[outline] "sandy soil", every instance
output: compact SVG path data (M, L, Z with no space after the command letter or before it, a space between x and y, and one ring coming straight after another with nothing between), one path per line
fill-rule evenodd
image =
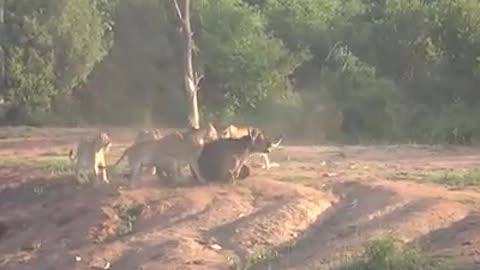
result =
M121 175L111 175L111 185L98 185L94 187L79 187L74 183L72 174L64 173L59 174L35 165L38 160L44 165L54 158L65 163L69 148L74 146L76 140L91 131L87 129L0 129L0 269L62 270L69 269L102 269L106 267L119 270L148 269L230 269L232 262L245 262L265 251L276 249L278 257L268 262L269 266L261 269L327 269L347 256L357 253L363 243L375 236L391 231L405 241L423 248L432 255L451 258L457 266L480 267L480 193L474 188L455 189L430 183L419 183L417 175L452 170L471 170L480 164L480 148L438 148L418 146L284 146L271 153L271 160L280 163L280 167L267 170L255 168L251 177L234 185L185 185L174 187L163 186L146 174L136 188L126 189ZM133 137L132 131L112 128L110 132L115 143L112 152L107 155L108 162L112 163Z

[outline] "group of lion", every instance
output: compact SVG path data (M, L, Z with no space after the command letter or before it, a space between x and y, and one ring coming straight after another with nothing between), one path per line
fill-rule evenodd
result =
M210 122L205 129L197 128L192 128L181 131L175 131L163 136L158 129L148 130L144 129L138 132L133 144L125 149L119 159L114 164L106 166L105 154L112 147L112 141L107 133L103 131L90 138L83 139L78 143L76 151L70 150L69 157L75 164L75 177L80 184L89 183L92 176L106 183L110 182L107 176L107 169L114 169L122 160L127 159L130 171L128 175L129 184L138 178L144 169L148 169L152 175L156 175L160 179L167 179L175 182L182 174L182 168L189 166L193 179L201 183L222 181L223 182L233 182L239 179L246 179L250 174L250 168L246 163L252 154L262 154L265 163L262 167L267 169L278 166L278 163L270 163L268 155L272 148L276 147L281 143L283 135L274 143L259 129L254 127L230 125L220 132Z

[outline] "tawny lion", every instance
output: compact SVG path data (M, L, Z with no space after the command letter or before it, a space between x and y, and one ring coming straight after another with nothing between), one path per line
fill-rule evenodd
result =
M258 128L253 127L249 126L238 126L231 124L220 133L221 138L241 138L250 134L254 131L259 136L256 136L255 140L265 141L269 141L268 137L264 135L264 133ZM277 163L271 163L267 153L260 153L256 152L252 154L259 154L263 157L264 163L261 167L268 170L273 167L277 167L280 165ZM278 147L283 139L283 134L275 143L271 143L271 148Z
M91 138L81 139L77 146L76 152L74 156L73 149L69 151L69 156L70 160L75 163L75 175L77 180L80 184L90 182L90 176L93 174L98 180L99 176L104 183L109 183L106 170L102 167L106 166L105 153L110 149L112 142L110 138L106 132L100 132Z

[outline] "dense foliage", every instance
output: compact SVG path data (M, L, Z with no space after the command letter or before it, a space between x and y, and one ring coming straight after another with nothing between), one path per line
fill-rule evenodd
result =
M2 91L6 99L12 102L13 106L8 117L10 121L24 121L40 115L46 116L51 112L56 100L71 95L73 89L85 81L97 62L107 54L111 44L113 34L112 29L113 22L110 15L115 3L110 0L44 0L40 1L24 0L6 0L4 4L4 24L2 28L2 47L5 51L6 59L6 81L2 87Z
M196 45L195 62L197 72L205 75L199 94L203 118L222 122L240 121L252 123L274 131L298 135L316 140L332 140L349 142L389 141L445 142L464 143L480 137L479 107L480 55L480 2L475 0L194 0L192 10L192 21ZM128 124L147 122L178 124L184 121L186 112L183 96L177 21L172 1L144 0L6 0L5 24L2 30L2 46L7 52L8 85L3 95L15 105L8 117L20 123L41 115L51 122L51 115L63 115L62 121L79 121Z

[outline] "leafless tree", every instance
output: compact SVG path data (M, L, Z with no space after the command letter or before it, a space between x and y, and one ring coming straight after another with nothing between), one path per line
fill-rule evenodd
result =
M5 86L6 78L6 60L4 48L4 32L5 28L4 23L4 16L5 2L4 0L0 0L0 93L1 93L5 90L6 84ZM1 94L0 97L1 99Z
M182 45L183 56L184 82L184 88L189 109L189 114L188 118L190 126L198 129L200 125L197 94L199 87L199 83L203 77L203 75L198 76L198 75L193 68L193 50L194 48L193 33L191 29L190 18L190 0L173 0L175 5L177 16L180 22L179 32Z

